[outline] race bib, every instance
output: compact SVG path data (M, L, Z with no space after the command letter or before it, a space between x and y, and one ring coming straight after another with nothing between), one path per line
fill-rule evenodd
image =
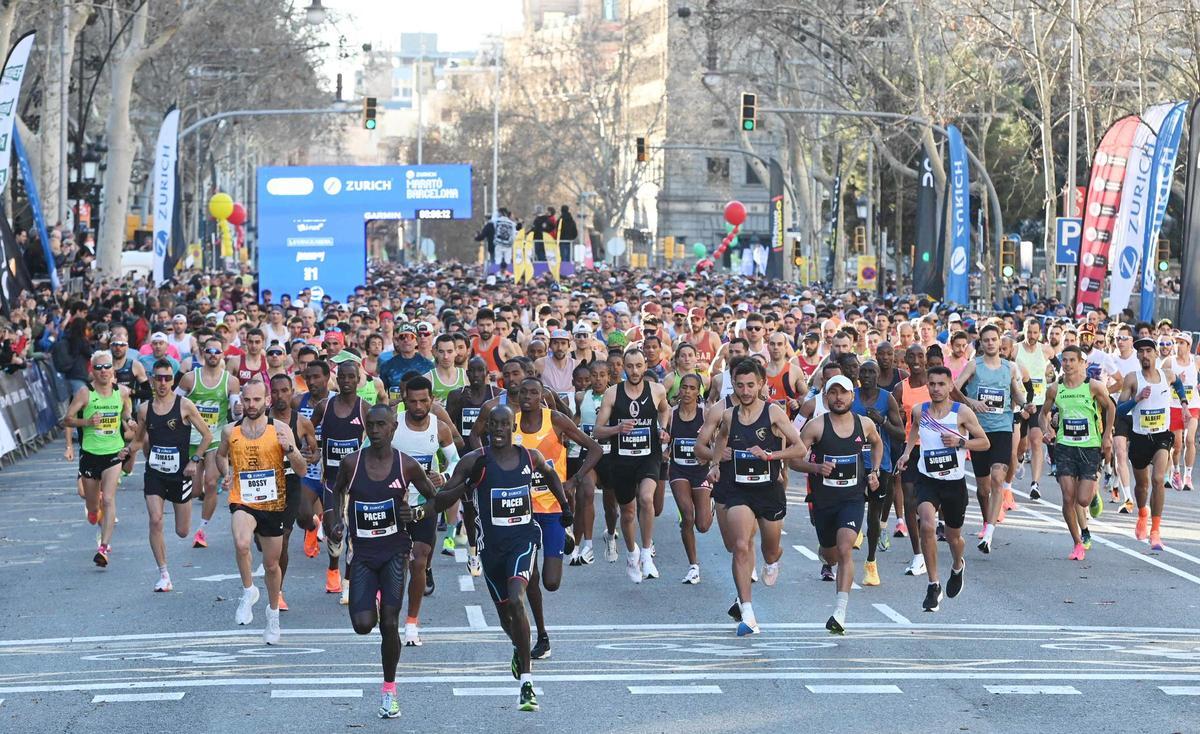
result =
M460 419L460 433L464 436L469 435L480 414L481 408L469 408L463 407Z
M181 455L178 447L151 446L148 462L149 467L155 471L164 474L176 474L179 472L181 463Z
M651 444L650 427L635 427L631 432L618 434L618 455L628 457L639 457L651 455Z
M360 443L358 439L339 440L331 439L326 441L326 465L331 468L339 467L343 458L359 449Z
M398 532L394 499L389 499L379 502L354 502L354 513L356 529L356 538L375 538L389 536Z
M219 425L220 411L220 406L209 403L197 403L196 407L205 423L211 428L215 428Z
M1186 400L1189 404L1193 402L1195 397L1196 387L1193 385L1185 385L1185 396Z
M768 461L757 458L748 451L734 450L733 454L734 478L736 482L750 484L766 483L770 481Z
M490 490L491 521L493 526L506 527L529 524L532 520L531 501L531 490L529 485L519 487L509 488L494 488Z
M594 437L594 424L581 424L581 430L590 437ZM611 443L606 440L601 444L602 454L607 455L611 453Z
M993 414L997 414L1002 413L1005 400L1005 394L1003 389L999 388L981 386L979 389L979 399L984 405L986 413Z
M858 483L858 455L835 456L825 455L825 461L835 464L832 473L824 479L824 485L828 487L837 488L855 487Z
M695 455L696 438L674 438L672 456L675 463L682 466L697 466L699 463Z
M958 455L958 450L951 447L943 447L922 452L926 470L931 476L940 476L948 474L959 468Z
M272 502L278 499L277 483L274 470L243 471L238 473L239 488L242 502L254 504Z
M1143 410L1140 412L1139 425L1142 430L1147 433L1156 433L1165 431L1167 426L1166 417L1166 409L1157 409Z
M1037 404L1043 404L1046 390L1046 386L1044 378L1039 378L1035 377L1031 379L1033 391L1033 401Z
M100 422L96 429L97 434L103 436L111 436L116 435L120 425L120 413L116 411L96 411L100 418Z
M434 454L426 455L413 455L410 457L417 462L427 474L431 473L433 469ZM409 499L409 504L414 507L426 504L427 499L410 484Z
M1080 443L1085 442L1089 439L1090 435L1089 421L1085 418L1067 418L1062 421L1063 435L1063 441L1069 443Z

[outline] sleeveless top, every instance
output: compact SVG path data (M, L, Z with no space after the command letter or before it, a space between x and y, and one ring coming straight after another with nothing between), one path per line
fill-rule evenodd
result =
M1097 447L1101 446L1100 415L1090 390L1090 380L1084 379L1080 385L1072 388L1063 383L1058 383L1054 404L1059 413L1059 425L1057 433L1057 440L1061 445L1080 447Z
M217 385L210 387L203 381L203 369L196 369L194 373L194 383L187 396L195 405L214 437L219 436L222 429L230 420L230 406L228 390L229 373L223 369ZM198 445L200 441L200 433L192 429L190 437L191 445Z
M1045 374L1049 362L1044 353L1039 342L1034 350L1030 351L1025 347L1023 343L1016 346L1016 356L1015 361L1018 366L1024 368L1029 374L1033 390L1030 402L1039 407L1045 404L1046 391Z
M721 474L728 472L737 488L745 490L774 489L779 487L783 479L783 468L781 460L769 461L756 458L748 450L756 445L769 452L782 449L782 439L772 432L769 415L769 403L764 403L757 419L750 425L741 422L742 405L733 406L732 422L729 429L728 446L732 453L732 460L721 463Z
M327 401L321 422L319 434L322 440L323 480L326 487L333 487L338 475L342 458L360 449L362 445L365 432L362 419L362 400L356 396L354 404L348 416L342 418L336 414L336 398L332 397Z
M566 481L566 464L567 452L562 440L554 430L550 408L541 408L541 427L534 433L526 433L521 428L522 412L516 414L516 430L513 436L513 443L528 449L537 449L562 482ZM561 505L550 490L548 483L539 470L533 470L530 478L534 513L562 513Z
M393 448L410 456L424 469L427 474L441 470L438 454L440 444L438 433L438 418L430 412L427 416L428 426L424 429L413 429L408 426L405 414L401 412L391 444ZM410 504L417 506L425 504L427 500L410 484Z
M473 336L471 342L471 349L472 355L481 357L485 362L489 372L499 372L501 368L501 358L499 344L500 336L494 334L486 346L481 343L478 336Z
M473 488L473 502L476 508L477 547L481 554L502 553L506 551L526 551L532 553L541 542L541 526L533 520L531 477L532 472L530 456L527 450L517 449L518 461L514 468L506 469L495 459L492 449L485 447L470 484Z
M594 436L594 431L598 410L604 394L587 390L579 406L580 428L587 436ZM569 449L568 458L582 458L582 447L572 443ZM612 449L612 441L604 441L600 443L603 457L609 455Z
M192 356L191 349L191 335L187 332L181 337L176 337L173 331L166 333L168 344L175 347L179 355L179 362L182 364L188 357Z
M577 361L568 355L566 367L559 367L555 362L553 355L547 355L541 375L542 382L552 390L560 394L573 390L573 374Z
M303 480L310 483L318 483L322 480L323 458L319 458L316 462L308 465ZM315 410L315 406L310 393L306 392L302 394L297 412L311 421ZM323 453L322 432L322 425L318 421L314 426L314 432L318 447L322 447ZM329 396L325 399L327 405Z
M674 464L684 467L699 467L700 463L695 454L696 439L704 421L704 410L702 406L697 404L694 418L687 422L681 417L679 406L674 409L670 427L671 443L671 459Z
M450 414L451 420L457 423L460 434L465 437L469 435L480 414L482 405L495 396L495 387L489 384L486 388L485 397L477 404L472 404L467 401L465 387L460 393L459 403L455 412Z
M1014 365L1007 360L1001 358L999 367L993 368L987 365L983 356L975 357L975 373L966 386L965 394L984 403L985 409L978 414L979 421L985 432L1011 431L1013 426L1011 417L1013 410L1011 387Z
M619 433L611 438L613 459L641 460L647 457L661 458L661 445L658 437L659 429L656 409L652 397L653 392L648 382L643 380L641 394L635 398L629 397L626 392L626 382L617 383L615 403L610 415L610 425L618 425L621 420L632 419L636 422L634 429L628 433Z
M866 418L868 408L873 408L880 412L886 419L888 411L888 404L892 393L880 388L874 404L867 406L861 402L861 388L856 388L854 392L854 399L850 411ZM880 431L883 448L883 457L880 467L880 472L890 472L892 468L891 443L881 427L876 426ZM863 464L869 470L872 465L871 445L864 438L863 447Z
M183 419L181 409L182 398L176 395L172 406L167 413L161 415L155 412L153 400L148 403L146 418L146 435L150 446L144 476L170 481L182 481L189 460L190 426Z
M276 433L274 420L268 417L266 426L262 435L253 439L247 438L242 432L243 420L237 421L231 431L229 442L230 468L233 475L229 500L230 505L238 504L262 511L283 511L286 504L286 491L283 467L286 459Z
M870 468L864 457L865 438L861 419L854 413L853 426L850 436L844 437L838 435L833 426L831 413L823 416L823 429L821 439L812 445L813 462L820 464L828 462L834 464L833 472L829 476L815 475L810 483L811 501L818 507L847 502L864 502L867 483L867 472Z
M382 563L401 553L406 557L411 550L412 542L406 525L397 521L397 507L404 503L407 483L404 476L402 454L393 449L391 469L383 480L372 479L368 474L365 454L360 454L348 487L346 534L348 546L348 560L356 559L370 563Z
M426 375L431 382L432 386L432 393L435 400L445 406L449 394L455 389L465 387L468 383L465 369L460 367L456 368L456 375L452 382L448 383L441 381L436 366Z
M1198 373L1196 356L1192 356L1188 364L1182 366L1176 356L1172 355L1169 359L1164 362L1164 366L1170 369L1183 383L1187 407L1192 408L1200 407L1200 395L1197 390ZM1170 404L1172 408L1186 407L1181 405L1179 397L1172 389L1170 395Z
M269 382L268 367L265 354L260 355L259 367L256 369L251 369L246 362L246 355L244 352L239 358L237 376L241 384L245 384L256 377L269 386Z
M931 478L945 481L960 480L964 478L965 449L943 446L942 435L947 432L959 434L958 417L959 403L953 403L948 414L939 420L935 418L929 413L931 402L921 403L921 415L918 429L920 439L919 443L922 448L918 470L922 474Z
M785 410L790 417L794 417L796 411L791 410L787 405L787 400L798 397L794 387L791 383L791 364L789 361L782 370L774 376L768 374L766 381L769 398L773 401L779 403Z
M121 424L121 417L123 410L123 402L118 385L113 385L111 395L105 396L94 389L90 389L87 403L82 412L82 419L89 420L97 413L101 418L99 426L88 425L83 427L82 450L94 455L114 455L125 447Z
M899 383L903 388L901 399L902 403L901 408L903 412L904 424L906 431L910 428L911 420L913 409L916 405L929 402L930 398L928 390L928 384L917 387L912 386L909 378L906 378Z
M1150 387L1151 394L1146 400L1137 402L1131 414L1134 432L1143 435L1149 435L1168 431L1168 410L1170 401L1169 396L1171 389L1167 383L1163 372L1158 369L1159 381L1154 383L1147 382L1140 368L1136 373L1137 386L1134 392L1135 400L1145 387Z

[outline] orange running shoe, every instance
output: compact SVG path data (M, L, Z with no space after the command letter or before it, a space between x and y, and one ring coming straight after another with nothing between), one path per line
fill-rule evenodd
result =
M325 592L331 594L340 594L342 589L341 578L340 573L338 569L327 569Z
M87 512L87 520L90 525L97 525L100 520L100 512Z
M318 556L320 551L316 529L305 531L304 540L304 552L307 557L314 558Z
M1150 549L1154 551L1161 551L1165 549L1158 531L1152 531L1149 536Z
M1000 524L1004 522L1008 508L1002 503L1002 504L997 517L996 524Z
M207 548L206 532L202 529L198 529L194 535L193 542L193 548Z
M1003 491L1003 510L1011 510L1016 509L1017 505L1013 492L1007 489Z
M1149 518L1149 507L1145 508L1140 508L1135 527L1135 538L1140 541L1147 539L1148 535L1147 529Z
M288 607L285 598L281 589L279 600L279 611L283 612L284 611L288 611Z

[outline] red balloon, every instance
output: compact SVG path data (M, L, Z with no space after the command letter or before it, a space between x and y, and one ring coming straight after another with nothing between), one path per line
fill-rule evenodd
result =
M228 221L235 226L239 226L244 224L246 220L246 211L244 207L241 203L234 203L232 212L229 217Z
M727 203L724 209L724 218L730 224L736 227L745 222L747 214L745 207L740 201L733 200Z

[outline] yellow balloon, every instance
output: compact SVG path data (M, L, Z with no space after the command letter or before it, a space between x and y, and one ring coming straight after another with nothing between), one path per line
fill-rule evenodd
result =
M218 192L211 197L208 203L208 211L213 218L219 220L227 220L233 211L234 203L231 197L227 194L222 192Z

